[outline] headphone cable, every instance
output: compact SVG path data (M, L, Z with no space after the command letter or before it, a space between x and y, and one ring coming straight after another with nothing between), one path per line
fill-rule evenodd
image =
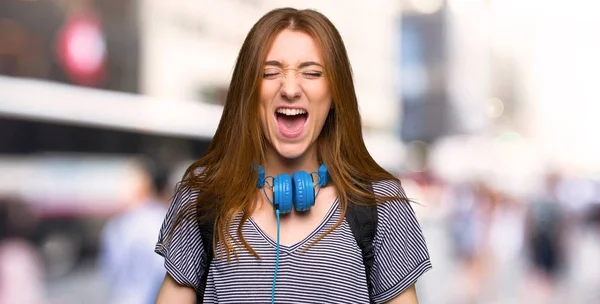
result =
M276 245L276 253L275 268L273 280L272 291L271 299L271 303L274 304L275 289L277 276L279 262L280 242L280 212L278 207L275 212L276 214L277 224Z

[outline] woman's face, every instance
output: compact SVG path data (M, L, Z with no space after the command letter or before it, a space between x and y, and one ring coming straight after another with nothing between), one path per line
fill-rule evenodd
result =
M297 159L304 156L316 157L316 150L315 143L323 127L332 103L330 91L324 72L323 62L319 48L312 37L300 31L284 30L276 36L267 54L263 74L262 83L260 89L260 110L262 129L269 145L268 149L273 150L282 157L286 159Z

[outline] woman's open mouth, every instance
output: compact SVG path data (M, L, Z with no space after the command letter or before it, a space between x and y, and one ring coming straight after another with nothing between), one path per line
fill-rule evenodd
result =
M308 117L308 113L306 110L299 108L282 108L277 109L275 113L275 117L277 121L279 130L281 134L285 137L290 138L294 138L299 136L303 132L304 128L306 122Z

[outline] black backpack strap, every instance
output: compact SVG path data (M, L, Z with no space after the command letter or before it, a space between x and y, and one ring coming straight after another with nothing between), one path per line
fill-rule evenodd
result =
M202 266L204 270L200 282L200 289L197 295L197 303L203 303L204 293L206 288L209 269L210 264L213 258L213 230L214 220L207 220L209 221L199 222L199 228L201 233L202 241L204 249L201 260L202 262Z
M371 271L374 260L374 248L373 243L377 227L377 207L374 201L371 205L366 206L349 203L346 215L346 219L362 252L363 258L363 263L365 268L367 283L369 291L370 303L374 303L372 296L373 296L373 286L371 280Z

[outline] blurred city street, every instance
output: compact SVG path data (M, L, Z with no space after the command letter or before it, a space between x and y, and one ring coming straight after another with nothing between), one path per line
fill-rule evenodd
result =
M80 265L70 273L64 277L58 280L50 280L46 282L47 290L47 298L50 299L50 303L58 303L71 304L80 303L101 304L108 303L107 299L108 289L107 285L100 274L95 263L91 262L87 262Z
M261 15L276 7L315 8L330 18L342 35L352 66L366 144L374 160L401 180L424 232L433 267L417 283L420 304L429 304L600 303L600 142L593 140L600 129L600 89L597 82L600 65L600 5L597 1L483 0L274 1L142 0L0 0L0 288L0 304L87 304L152 303L164 274L163 260L153 249L174 188L188 166L204 155L218 126L238 52L248 31Z

